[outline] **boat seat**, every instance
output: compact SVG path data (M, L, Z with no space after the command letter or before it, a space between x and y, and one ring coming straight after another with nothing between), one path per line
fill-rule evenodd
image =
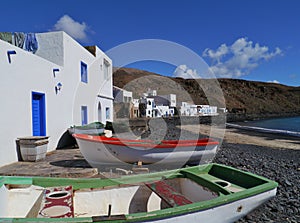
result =
M171 207L181 206L184 205L194 203L191 201L182 194L178 192L172 187L163 181L158 181L150 183L146 183L144 184L154 192Z

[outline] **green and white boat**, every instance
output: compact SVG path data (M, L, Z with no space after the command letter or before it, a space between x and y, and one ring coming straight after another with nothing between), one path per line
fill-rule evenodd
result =
M4 176L0 177L0 222L123 222L190 222L221 223L234 222L276 195L277 183L266 178L230 167L215 163L179 169L139 175L126 176L114 179L104 179L88 178L82 179Z

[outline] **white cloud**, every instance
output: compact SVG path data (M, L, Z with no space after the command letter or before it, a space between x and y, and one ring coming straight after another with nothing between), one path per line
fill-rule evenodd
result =
M64 31L74 38L75 39L85 41L87 40L87 35L88 27L85 22L80 23L74 20L68 15L64 15L58 20L54 26L53 30L58 31Z
M273 81L268 81L268 83L274 83L279 84L280 82L276 80L271 80Z
M227 54L228 52L228 46L227 48L226 44L222 44L216 51L210 49L206 49L203 53L203 55L207 56L217 61L218 62L220 62L221 57Z
M186 79L200 78L199 74L198 74L197 70L193 69L195 70L188 68L188 66L186 65L179 65L175 70L173 74L174 77L180 77Z
M211 64L210 68L216 76L230 78L235 77L239 77L247 74L259 65L262 61L266 61L278 55L281 55L282 53L281 49L277 47L272 53L267 46L261 46L257 43L254 43L246 38L240 38L234 42L231 46L227 46L226 44L222 44L217 50L205 49L203 53L203 57L207 57L211 59Z

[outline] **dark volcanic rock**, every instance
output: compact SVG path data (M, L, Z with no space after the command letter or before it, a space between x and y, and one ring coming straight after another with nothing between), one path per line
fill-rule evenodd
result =
M300 150L283 149L274 149L267 147L252 145L227 143L224 140L213 161L214 162L231 166L239 169L257 174L278 182L278 188L276 197L270 200L236 223L257 223L264 222L283 223L300 222ZM163 134L165 139L178 139L178 135L181 135L182 137L187 139L191 137L204 137L191 134L191 132L181 130L173 121L166 123L168 130L160 135L159 131L162 127L157 123L152 126L151 123L148 131L144 133L144 137L148 137L155 140L161 139ZM151 129L154 127L158 129Z
M278 190L276 197L272 199L251 213L250 213L244 218L238 221L238 223L271 222L281 223L300 222L300 173L299 169L300 165L300 150L275 149L259 146L223 143L215 158L214 162L220 163L232 166L242 170L248 171L276 181L279 183Z

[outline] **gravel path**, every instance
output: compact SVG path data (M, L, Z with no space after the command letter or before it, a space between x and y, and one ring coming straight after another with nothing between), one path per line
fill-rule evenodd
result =
M274 180L279 183L278 190L276 197L246 216L246 217L238 221L238 223L258 223L262 222L275 223L300 223L300 150L276 149L254 145L234 144L223 142L221 148L215 158L214 162L232 166L242 170L248 171L265 177Z

